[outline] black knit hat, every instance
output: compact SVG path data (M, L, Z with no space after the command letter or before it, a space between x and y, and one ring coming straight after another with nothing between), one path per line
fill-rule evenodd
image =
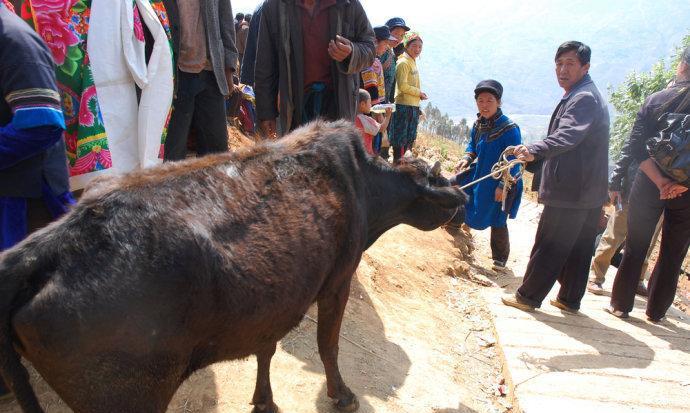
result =
M397 27L402 27L405 31L409 31L410 29L406 24L404 19L399 17L395 17L388 20L385 25L391 30Z
M474 91L475 95L475 100L481 92L488 92L494 94L499 101L502 98L503 88L501 84L497 80L487 79L489 80L484 80L478 83Z

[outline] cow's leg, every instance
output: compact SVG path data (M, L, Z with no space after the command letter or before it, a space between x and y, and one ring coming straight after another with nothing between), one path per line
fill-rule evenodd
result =
M252 401L254 407L252 413L278 413L281 411L273 401L272 391L270 381L270 366L271 360L276 350L276 344L275 342L257 353L257 378L255 390Z
M317 332L319 352L325 370L327 382L327 395L334 400L338 409L346 411L355 411L360 407L356 396L345 384L340 374L338 366L338 349L339 334L345 307L349 297L350 285L349 279L337 293L318 299L318 323Z

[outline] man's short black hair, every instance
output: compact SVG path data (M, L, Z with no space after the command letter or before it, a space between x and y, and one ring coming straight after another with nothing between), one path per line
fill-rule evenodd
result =
M683 51L681 54L681 61L687 64L688 65L690 65L690 46L687 46Z
M585 65L590 63L591 55L591 48L583 43L576 41L568 41L560 45L556 53L555 60L556 60L563 54L571 51L575 51L577 55L581 65Z
M245 16L244 13L237 13L236 16L236 20L241 21L243 20Z

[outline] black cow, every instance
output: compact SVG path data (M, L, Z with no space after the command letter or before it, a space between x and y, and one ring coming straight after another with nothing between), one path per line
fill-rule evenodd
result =
M254 412L276 412L269 380L269 366L278 341L299 323L312 303L318 302L318 348L325 368L328 395L344 410L355 410L359 402L341 378L337 364L339 331L352 277L364 251L384 232L402 222L423 230L433 230L463 211L464 194L420 160L408 160L394 167L366 154L357 131L346 122L312 124L283 139L236 153L229 153L176 163L102 181L86 192L72 212L0 256L0 370L25 412L41 412L19 354L27 358L74 412L163 412L179 386L192 372L219 361L257 355L258 375L253 401Z

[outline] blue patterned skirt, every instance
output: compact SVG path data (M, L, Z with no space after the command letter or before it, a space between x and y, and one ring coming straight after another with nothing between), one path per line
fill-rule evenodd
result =
M392 120L392 127L389 132L389 138L391 146L402 147L408 147L413 144L417 136L417 129L419 121L420 111L420 107L397 104Z

